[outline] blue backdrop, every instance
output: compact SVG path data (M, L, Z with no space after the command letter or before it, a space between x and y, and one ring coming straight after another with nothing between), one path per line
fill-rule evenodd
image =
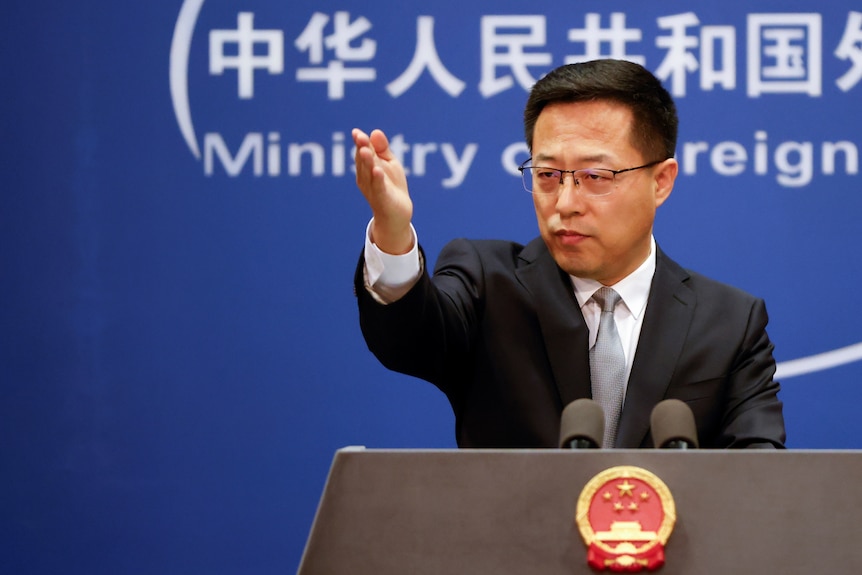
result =
M850 1L602 3L541 2L336 2L328 0L157 0L133 3L8 0L3 5L0 37L2 138L0 142L0 270L0 574L270 574L296 570L334 450L344 446L454 448L453 420L444 397L430 385L385 371L366 350L358 328L351 280L370 210L353 184L349 129L382 127L392 137L408 167L420 238L431 257L454 236L529 239L537 233L532 204L512 170L524 157L520 117L528 86L543 73L567 61L607 56L643 61L676 96L681 118L679 179L672 198L660 210L655 236L666 251L683 264L764 297L770 313L791 448L862 448L862 421L858 418L862 304L851 287L862 282L859 252L862 43L862 12Z

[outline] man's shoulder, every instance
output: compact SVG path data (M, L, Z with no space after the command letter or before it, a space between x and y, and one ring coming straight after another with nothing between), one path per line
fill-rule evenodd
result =
M759 298L747 291L735 285L730 284L691 270L687 270L693 284L700 290L707 293L713 294L717 297L730 298L737 300L753 301Z
M459 238L449 241L441 251L441 257L463 255L469 252L482 260L495 260L507 262L517 266L533 261L543 254L548 254L543 240L539 237L525 244L514 241L497 239L477 239Z
M761 298L759 298L741 288L691 269L683 267L664 253L659 265L663 266L667 272L677 275L685 287L693 291L702 299L713 300L717 303L728 302L752 302Z

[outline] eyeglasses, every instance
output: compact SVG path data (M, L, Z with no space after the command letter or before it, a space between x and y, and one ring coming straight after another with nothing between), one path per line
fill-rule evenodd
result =
M619 170L596 168L589 168L574 170L563 170L545 167L527 166L532 161L532 157L521 164L517 169L521 172L524 189L528 192L535 194L557 194L563 185L566 174L572 174L573 180L578 190L588 197L600 197L608 195L616 189L616 175L623 173L647 168L663 162L665 160L657 160L640 166Z

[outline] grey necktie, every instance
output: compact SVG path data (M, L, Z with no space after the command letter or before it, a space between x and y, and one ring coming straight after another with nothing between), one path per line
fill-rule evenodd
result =
M602 448L610 448L614 446L619 419L621 411L625 379L626 362L621 341L617 329L614 317L615 306L620 300L619 294L609 287L602 287L592 297L602 309L596 342L590 352L591 383L593 399L601 405L605 414L605 428Z

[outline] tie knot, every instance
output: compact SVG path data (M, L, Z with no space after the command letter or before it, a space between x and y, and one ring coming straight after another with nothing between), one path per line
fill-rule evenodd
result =
M608 311L613 312L617 303L619 302L621 298L619 294L611 288L607 287L602 287L594 293L592 297L600 306L603 312L607 312Z

